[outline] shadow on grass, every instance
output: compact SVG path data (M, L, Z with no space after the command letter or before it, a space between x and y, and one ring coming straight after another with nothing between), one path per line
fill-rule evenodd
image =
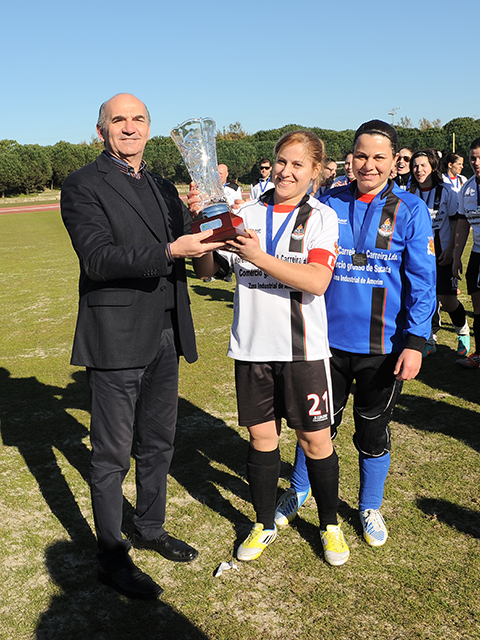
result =
M77 545L67 541L60 541L47 548L45 562L51 578L61 590L60 594L53 597L47 610L38 620L35 637L38 640L84 640L88 638L95 640L142 640L154 638L165 640L200 640L209 638L204 633L173 608L159 600L153 601L130 600L121 596L111 589L102 585L97 581L95 563L89 563L85 552L78 549Z
M250 502L250 491L245 477L248 441L244 439L233 429L220 419L216 418L184 399L180 398L175 450L170 473L188 492L191 496L231 522L237 532L237 536L243 540L251 525L249 519L235 506L230 498L223 495L233 494L243 501Z
M217 286L211 286L201 283L203 284L192 284L191 287L194 293L211 301L224 302L229 303L226 308L233 308L233 302L234 294L233 290L221 288ZM222 282L217 280L214 282Z
M456 361L460 359L454 350L443 344L438 344L436 353L429 356L423 359L422 366L417 379L434 389L446 392L450 395L474 403L479 403L479 398L478 390L479 380L478 371L465 369L456 364ZM440 343L445 330L443 328L439 334ZM452 328L451 333L455 333Z
M1 436L5 446L16 447L23 458L29 470L37 482L40 490L51 511L61 523L73 541L85 544L93 545L95 541L91 528L81 512L74 496L58 464L54 449L60 451L88 484L90 452L82 441L89 431L67 412L68 408L87 409L88 399L88 392L85 373L79 371L72 374L73 381L65 388L45 385L33 377L25 378L12 378L8 370L0 367L0 404Z
M17 448L34 478L49 508L74 542L95 552L96 542L89 524L82 514L73 493L57 461L56 450L60 452L88 485L89 477L90 449L82 442L89 430L68 413L67 409L75 408L89 411L90 406L89 390L85 372L79 370L72 375L73 381L64 388L42 384L35 378L12 378L8 370L0 367L0 406L1 434L4 445ZM175 452L170 473L194 498L202 502L237 526L250 524L247 518L221 493L233 493L245 501L250 501L248 485L243 477L247 455L248 443L222 421L180 398ZM124 498L123 531L129 537L133 532L132 520L135 508Z
M64 388L46 385L33 378L12 378L6 369L0 368L1 401L0 405L1 433L4 445L17 448L34 478L49 508L62 525L72 541L88 551L88 565L96 551L96 540L89 524L82 514L70 487L58 463L55 450L59 451L88 484L90 451L82 441L89 431L68 413L67 409L75 408L90 411L89 390L85 372L77 371L72 375L73 381ZM194 498L231 522L236 534L235 549L246 536L252 523L242 510L244 503L250 504L250 491L245 477L248 442L224 422L180 397L175 452L169 474ZM123 531L128 538L132 536L134 507L124 498ZM312 540L319 549L318 532L299 531L307 540ZM282 463L282 475L289 478L292 464ZM235 506L239 498L242 503L242 507Z
M437 399L411 395L403 393L400 398L393 415L394 420L423 431L435 431L464 442L476 451L480 451L480 440L479 417L478 412L465 408L459 407Z
M436 521L443 522L459 531L480 539L480 512L464 508L445 500L437 499L422 498L417 500L418 507L428 516Z

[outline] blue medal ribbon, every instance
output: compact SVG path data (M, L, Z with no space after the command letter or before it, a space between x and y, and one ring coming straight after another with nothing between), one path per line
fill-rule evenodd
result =
M357 201L357 194L358 190L356 189L354 194L354 198L350 203L349 214L354 243L355 253L359 253L364 254L366 250L366 240L377 208L380 203L381 196L385 189L378 193L368 206L364 217L362 221L360 219Z
M266 219L266 251L270 256L275 256L276 249L279 241L292 217L294 213L301 201L289 212L273 238L273 216L274 210L273 197L272 195L267 206Z
M263 189L262 186L261 180L259 180L260 190L261 188L261 193L263 194L269 181L270 181L270 175L265 181Z

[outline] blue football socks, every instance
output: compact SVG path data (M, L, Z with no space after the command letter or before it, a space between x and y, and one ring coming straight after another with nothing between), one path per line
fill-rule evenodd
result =
M307 469L305 454L297 441L295 456L295 460L291 478L291 485L295 490L298 493L308 492L310 488L310 482Z
M379 509L383 500L383 494L385 481L387 476L391 461L389 452L381 457L368 457L360 452L359 457L360 483L359 500L359 510L363 511L367 509Z

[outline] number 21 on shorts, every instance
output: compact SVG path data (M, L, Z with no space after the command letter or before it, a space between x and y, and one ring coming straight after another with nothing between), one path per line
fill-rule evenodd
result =
M311 404L308 414L312 417L312 422L319 422L328 419L328 393L327 389L321 397L317 394L314 393L307 395L307 399Z

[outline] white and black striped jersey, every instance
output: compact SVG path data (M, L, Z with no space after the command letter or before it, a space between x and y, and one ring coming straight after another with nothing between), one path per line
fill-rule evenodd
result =
M281 362L322 360L330 356L324 297L296 290L280 282L249 262L244 261L233 253L222 251L218 254L233 265L237 283L234 300L234 316L228 352L228 356L239 360L257 362ZM333 210L312 197L306 195L299 204L279 237L274 256L279 259L294 263L320 262L333 270L338 232L337 216ZM266 236L267 232L266 217L268 201L273 198L273 192L269 191L258 200L246 203L238 212L244 220L246 228L255 230L258 235L262 249L266 251L267 243ZM273 210L273 235L277 233L293 208L277 204Z

